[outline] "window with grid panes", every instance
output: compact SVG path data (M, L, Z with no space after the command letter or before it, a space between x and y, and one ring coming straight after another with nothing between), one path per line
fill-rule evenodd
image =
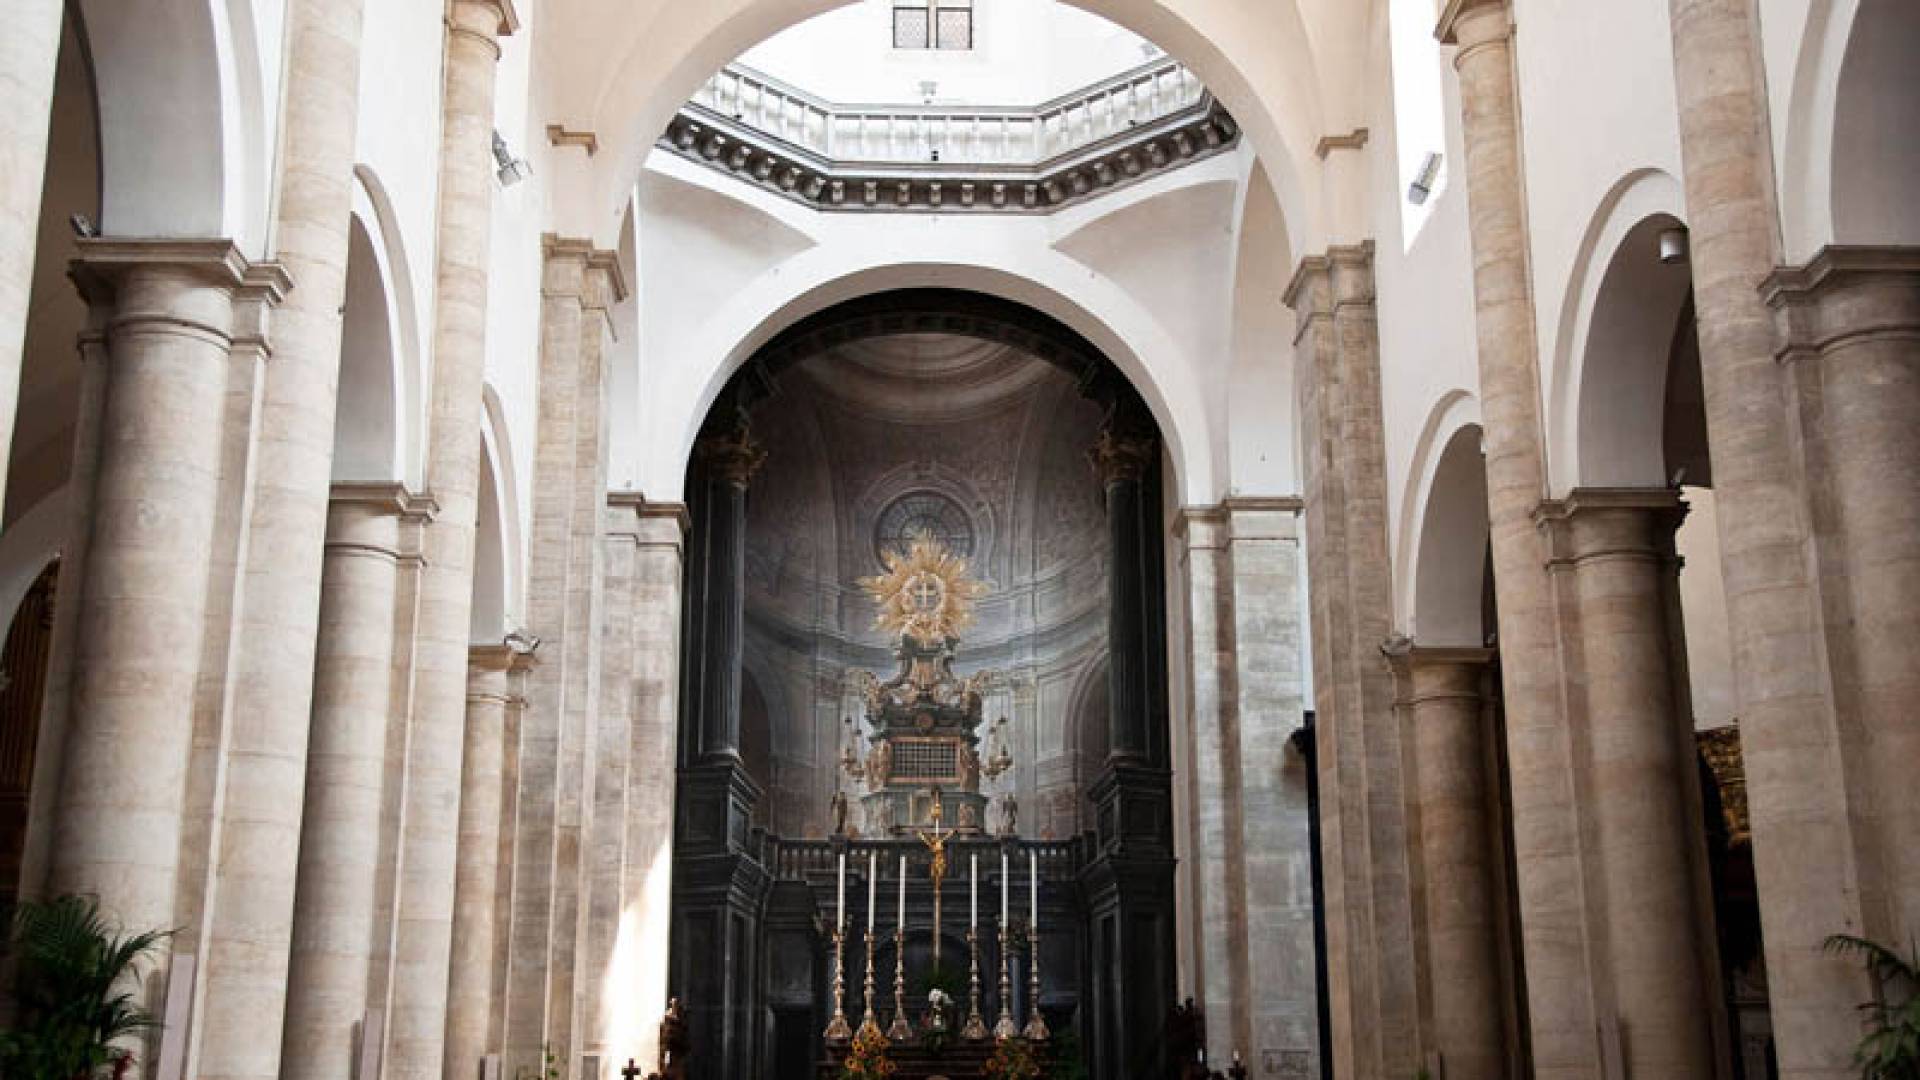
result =
M895 0L893 8L893 44L896 49L969 50L973 48L973 0Z

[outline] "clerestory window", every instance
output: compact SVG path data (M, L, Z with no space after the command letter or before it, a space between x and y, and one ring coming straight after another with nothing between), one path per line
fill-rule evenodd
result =
M974 41L974 0L893 0L893 47L900 49L972 50Z

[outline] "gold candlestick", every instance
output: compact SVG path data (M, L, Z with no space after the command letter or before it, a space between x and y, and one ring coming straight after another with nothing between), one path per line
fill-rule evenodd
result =
M980 989L977 930L969 926L967 938L970 955L970 986L969 993L970 1003L969 1014L962 1031L962 1037L969 1041L977 1042L986 1038L988 1033L980 1011Z
M862 1037L877 1036L881 1034L873 1004L876 991L874 972L875 964L875 944L873 935L870 931L866 936L866 971L864 983L864 1016L858 1032Z
M834 974L833 985L834 1007L832 1017L823 1037L830 1043L844 1043L851 1039L852 1032L844 1010L845 981L844 976L844 931L837 929L833 932L834 954Z
M894 1018L887 1031L887 1036L891 1041L900 1042L912 1039L912 1028L907 1016L904 971L904 945L905 937L903 928L896 928L895 935L896 954L895 1009Z
M994 1038L1001 1041L1012 1038L1019 1034L1011 1009L1012 987L1010 969L1010 937L1007 925L1003 920L999 935L1001 967L999 986L999 1015L993 1030Z
M1029 1005L1029 1018L1023 1033L1025 1038L1032 1042L1045 1042L1049 1037L1050 1033L1043 1018L1040 1006L1041 996L1041 979L1038 958L1038 938L1037 924L1030 923L1027 930L1029 953L1030 996Z

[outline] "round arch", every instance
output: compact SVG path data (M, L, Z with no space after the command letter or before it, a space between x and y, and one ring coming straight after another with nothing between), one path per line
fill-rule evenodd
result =
M1684 192L1678 180L1664 171L1646 168L1625 174L1602 199L1581 241L1555 337L1547 423L1551 491L1559 497L1579 486L1663 486L1662 433L1667 364L1677 324L1690 293L1691 279L1687 263L1661 263L1657 246L1661 231L1684 226Z
M956 252L954 261L923 261L903 252L857 259L828 248L814 248L783 263L708 318L671 351L676 363L659 366L642 427L653 435L645 460L635 467L651 499L677 502L683 490L685 470L699 426L726 384L756 351L783 331L820 311L877 292L928 288L976 293L1006 305L1027 308L1065 327L1114 364L1139 393L1157 420L1184 501L1211 501L1218 496L1219 473L1212 458L1213 435L1203 392L1183 351L1170 334L1113 284L1088 274L1083 266L1052 252L1022 264L1021 274L994 265L992 252Z
M1910 75L1910 59L1920 47L1920 10L1904 0L1812 0L1803 26L1785 113L1785 135L1778 153L1786 261L1803 264L1829 243L1920 243L1920 212L1912 209L1910 194L1920 175L1920 149L1910 135L1920 121L1920 90Z
M470 635L473 642L496 643L517 627L520 605L521 546L519 505L512 454L496 390L489 384L484 391L485 414L482 425L482 451L479 478Z
M1154 42L1192 68L1234 115L1269 170L1295 235L1317 248L1324 233L1311 209L1320 206L1318 169L1309 167L1317 140L1329 130L1311 35L1296 0L1256 3L1207 3L1200 0L1068 0ZM652 19L632 19L624 36L611 39L606 22L582 10L573 22L586 24L574 39L586 55L598 54L599 65L577 63L578 53L558 49L550 55L569 55L571 71L553 73L561 102L574 114L591 117L594 131L617 134L597 163L592 220L580 223L600 235L609 235L657 134L705 78L755 44L795 24L845 4L851 0L733 0L727 3L661 5Z
M108 235L146 237L227 237L250 256L261 256L266 239L275 103L268 98L266 56L280 47L279 39L262 40L271 28L248 0L185 0L176 3L131 5L115 0L78 0L68 9L79 14L97 92L102 162L101 230Z
M1481 612L1488 533L1486 492L1479 401L1465 389L1444 394L1431 410L1417 443L1397 537L1395 565L1405 568L1396 585L1396 609L1405 632L1422 645L1481 647Z

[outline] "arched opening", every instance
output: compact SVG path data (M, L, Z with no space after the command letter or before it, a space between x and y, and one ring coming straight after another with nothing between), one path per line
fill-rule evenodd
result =
M350 226L333 462L334 483L390 482L399 479L398 412L400 365L396 348L393 315L388 302L388 288L374 238L365 221L355 215Z
M495 645L514 627L510 626L510 602L508 537L512 526L505 513L509 502L502 497L501 479L503 468L495 438L483 438L477 503L472 606L470 616L470 641Z
M70 12L63 25L57 65L33 277L22 356L18 406L8 462L4 528L10 528L66 482L70 474L81 395L81 365L75 361L76 344L86 320L87 307L66 275L78 247L71 215L98 222L101 202L101 164L97 101L84 27Z
M1861 0L1851 29L1834 104L1834 132L1831 165L1831 208L1835 243L1863 245L1920 245L1920 206L1915 205L1914 192L1920 188L1920 140L1913 136L1920 127L1920 81L1913 78L1912 58L1920 53L1920 9L1906 0Z
M908 289L835 305L774 335L722 390L698 441L686 484L690 515L684 625L671 991L686 1004L699 1059L717 1075L807 1076L834 1051L822 1039L832 962L838 858L849 858L848 924L862 927L868 859L881 878L872 914L884 956L903 927L908 984L964 978L973 868L979 865L979 936L997 931L999 885L1009 885L1022 966L1030 906L1039 910L1039 999L1023 984L1013 1003L1078 1036L1100 1075L1144 1075L1172 1000L1172 861L1143 856L1123 880L1113 870L1114 848L1170 852L1161 448L1154 423L1130 385L1085 338L1035 310L982 293ZM945 879L936 895L925 836L944 831ZM808 973L801 988L763 977L767 970ZM848 952L850 985L860 977L859 935Z
M53 635L54 605L60 563L55 559L34 580L12 616L0 656L0 924L9 925L11 912L20 892L29 816L31 787Z

